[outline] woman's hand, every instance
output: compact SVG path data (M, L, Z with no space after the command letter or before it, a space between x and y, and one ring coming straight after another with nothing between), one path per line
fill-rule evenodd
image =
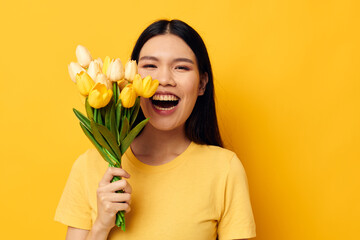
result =
M68 227L66 239L69 240L77 240L88 239L86 240L94 239L98 240L107 239L109 233L111 229L115 226L115 220L117 211L123 211L130 212L130 206L131 194L132 190L131 187L128 183L124 178L129 178L130 176L126 171L120 168L108 168L100 182L97 191L97 209L98 207L97 217L91 230L90 231L76 228ZM114 176L118 176L124 179L111 183ZM125 193L115 193L119 190L123 190Z
M130 176L124 169L118 168L109 167L100 182L97 191L97 206L98 210L97 215L93 228L91 232L98 231L102 232L106 232L106 237L110 231L115 225L115 220L117 211L121 211L130 212L130 204L132 188L124 178L129 178ZM124 179L110 183L114 176L118 176ZM115 192L123 189L124 193L117 193Z

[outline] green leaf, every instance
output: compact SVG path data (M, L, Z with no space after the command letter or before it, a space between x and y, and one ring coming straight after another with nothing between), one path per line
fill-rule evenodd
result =
M115 113L116 119L117 129L119 129L121 116L122 112L122 106L120 98L115 107Z
M120 140L121 145L124 138L125 138L129 130L129 123L128 119L124 116L122 118L121 125L120 138L119 136Z
M105 120L106 109L108 105L107 106L99 109L99 110L101 114L103 124Z
M117 139L118 131L116 125L117 127L116 118L115 113L116 115L115 103L111 105L109 117L110 125L109 123L110 127L109 128L112 134L114 135L115 139Z
M118 102L116 101L121 100L119 99L120 95L120 89L118 85L117 84L116 92L117 98L116 96L115 102Z
M86 97L85 102L85 107L87 115L89 119L93 119L94 118L93 109L89 104L88 101L88 97Z
M101 113L101 109L96 109L97 112L96 123L103 125L103 122Z
M132 109L130 119L130 126L132 126L135 121L139 111L140 107L140 97L137 97L134 107Z
M118 146L117 143L116 137L104 126L99 124L94 123L94 124L107 144L110 148L111 149L109 149L104 146L110 153L115 153L115 155L112 155L117 157L117 159L121 159L121 155L122 156ZM94 132L95 139L97 137ZM91 127L93 127L92 124ZM101 144L100 141L99 143Z
M116 165L116 161L115 163L103 150L102 146L97 142L92 134L84 125L85 124L80 123L80 125L85 134L88 138L93 144L96 148L100 154L104 159L106 161L110 164L114 166Z
M147 123L150 120L147 118L141 122L129 132L129 133L121 143L120 148L121 154L124 154L127 149L130 145L131 143L143 128Z
M127 109L126 113L126 117L130 123L131 109Z
M113 104L113 101L109 101L111 102L106 106L105 111L105 125L109 130L110 128L110 114L111 108Z
M121 124L120 119L121 121L122 107L120 98L117 104L116 103L115 112L115 117L117 137L117 142L120 147L120 135L119 128Z
M94 116L93 120L96 122L97 121L97 117L98 113L97 109L94 109Z
M96 123L92 120L91 121L91 127L93 135L97 142L111 154L111 155L116 156L115 152L112 149L109 144L103 136L100 131L99 128L100 125ZM104 128L106 128L105 126Z
M119 99L119 88L117 82L114 82L113 85L113 99L116 104L118 97Z
M115 222L116 226L120 227L122 231L125 231L125 224L124 211L120 211L118 212L117 212L116 216L116 220Z
M112 161L116 162L116 164L114 166L110 164L112 167L121 167L121 158L117 158L115 157L111 154L104 148L104 151L109 157Z
M91 132L90 120L82 114L82 113L75 109L73 109L73 113L74 112L76 116L85 127Z

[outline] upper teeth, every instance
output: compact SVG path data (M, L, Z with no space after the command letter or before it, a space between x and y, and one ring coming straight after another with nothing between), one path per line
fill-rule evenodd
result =
M180 99L178 97L174 95L169 95L157 94L152 97L153 100L168 101L176 101Z

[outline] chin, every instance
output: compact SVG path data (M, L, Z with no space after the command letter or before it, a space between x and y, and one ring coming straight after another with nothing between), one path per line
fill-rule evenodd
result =
M185 123L173 123L169 121L164 121L164 119L151 119L150 117L149 123L151 126L153 128L159 131L174 131L179 130L183 131L184 129Z

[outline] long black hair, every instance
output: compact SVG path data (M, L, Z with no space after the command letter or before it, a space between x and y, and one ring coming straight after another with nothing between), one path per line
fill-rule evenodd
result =
M179 20L160 20L153 23L144 30L138 39L134 47L132 54L131 59L138 61L140 52L143 46L149 39L158 35L171 34L178 36L191 48L195 55L197 60L200 75L207 74L208 80L204 94L198 97L192 113L186 121L185 126L185 133L188 138L198 144L205 144L219 146L223 146L219 130L218 125L215 107L213 77L211 65L206 47L201 37L194 29L184 22ZM137 121L139 121L145 118L142 112L140 110Z

